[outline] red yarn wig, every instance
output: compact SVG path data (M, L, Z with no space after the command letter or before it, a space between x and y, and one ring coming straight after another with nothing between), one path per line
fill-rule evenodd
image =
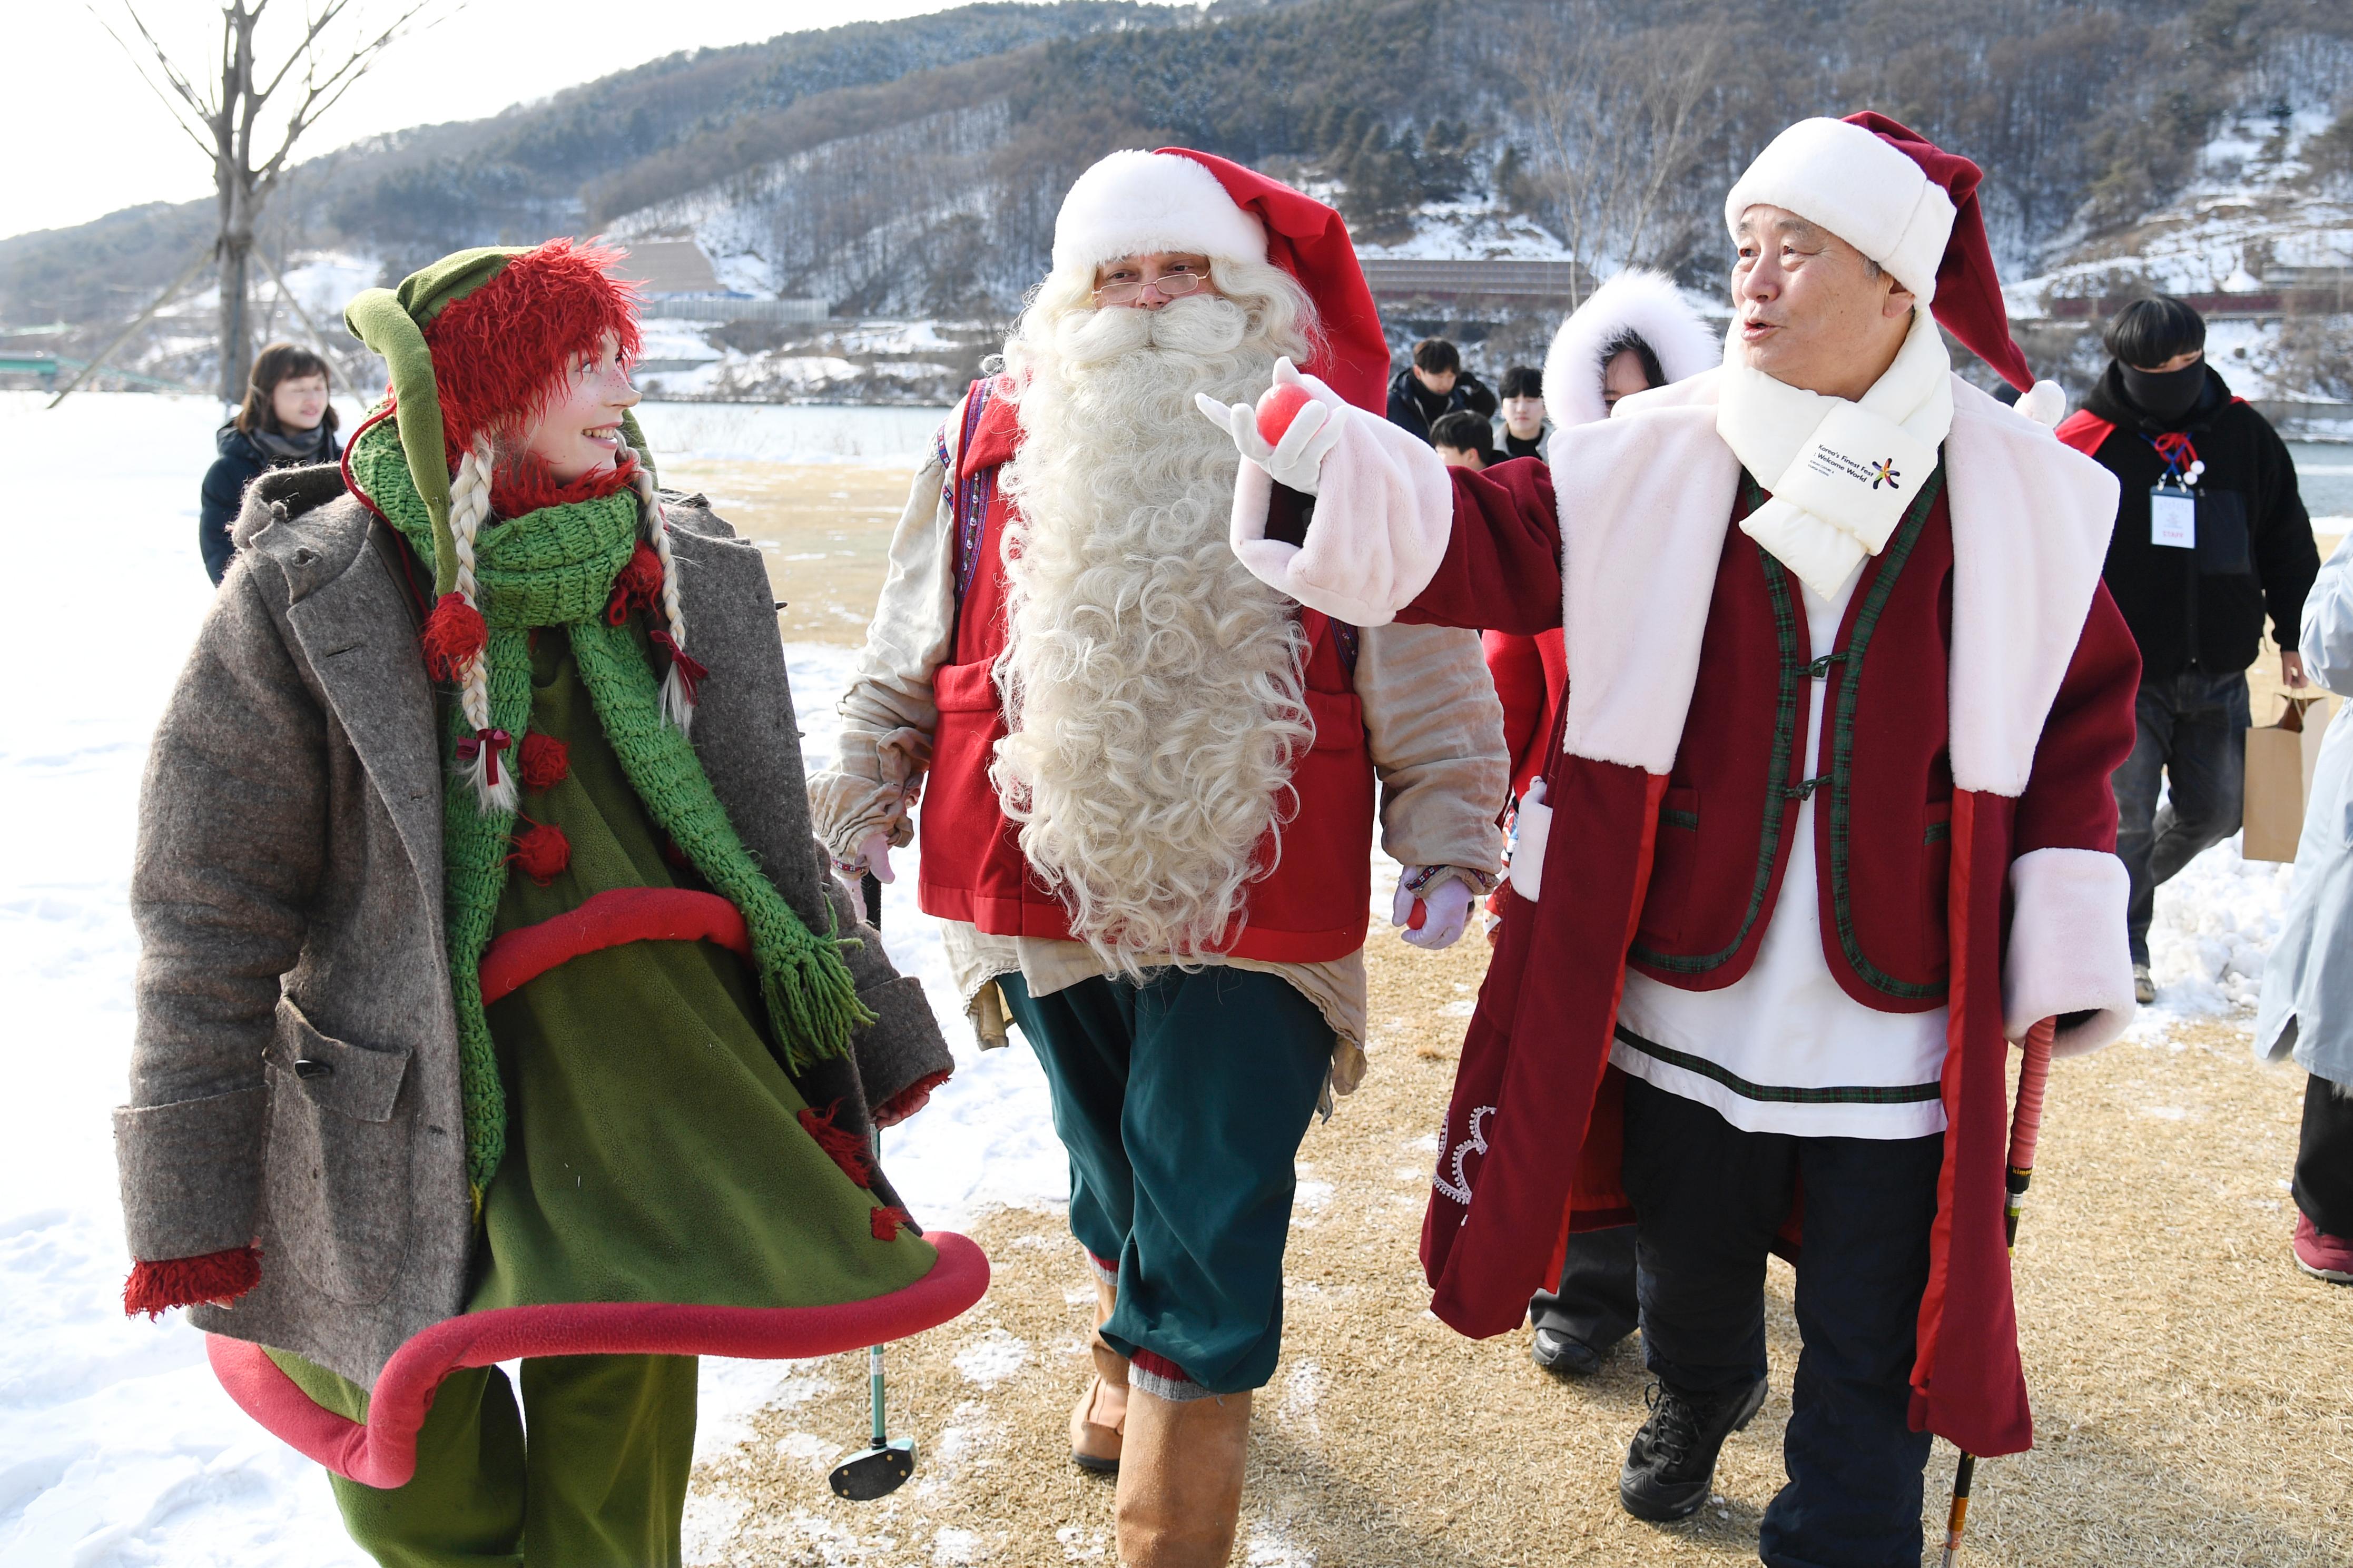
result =
M576 356L596 352L609 333L625 361L636 360L641 348L636 285L609 276L626 252L558 238L513 258L490 281L444 307L422 329L431 356L444 424L446 458L453 473L476 436L488 433L495 439L516 437L544 409Z

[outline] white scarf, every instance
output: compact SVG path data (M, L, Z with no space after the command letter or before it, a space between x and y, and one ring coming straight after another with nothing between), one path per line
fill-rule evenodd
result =
M1930 312L1915 308L1909 331L1894 361L1858 403L1794 387L1747 366L1736 347L1737 320L1727 342L1716 430L1770 498L1739 526L1819 595L1833 598L1867 556L1876 554L1935 468L1953 416L1950 361Z

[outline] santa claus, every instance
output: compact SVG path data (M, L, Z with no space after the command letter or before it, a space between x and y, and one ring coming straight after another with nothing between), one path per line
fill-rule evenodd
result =
M1224 1564L1236 1531L1250 1396L1275 1367L1295 1150L1318 1103L1362 1072L1370 865L1377 804L1381 847L1408 868L1392 914L1419 946L1450 944L1497 868L1506 769L1499 717L1473 633L1433 626L1356 627L1259 582L1232 554L1225 523L1240 466L1230 441L1190 412L1196 395L1246 396L1288 358L1315 366L1319 385L1378 420L1388 354L1344 226L1329 207L1221 159L1174 149L1113 153L1076 181L1058 216L1051 268L1007 342L1003 374L976 384L944 428L892 545L892 568L843 715L839 764L812 783L818 829L845 871L889 879L921 785L919 903L944 921L949 963L986 1043L1016 1023L1042 1062L1071 1166L1071 1226L1092 1261L1097 1302L1093 1378L1070 1420L1074 1462L1116 1475L1119 1554L1131 1564Z
M2006 1044L2055 1017L2059 1053L2094 1049L2123 1029L2134 1002L2109 773L2132 745L2137 652L2100 580L2116 482L2051 437L2058 389L2043 383L2011 412L1952 373L1938 322L2020 388L2031 381L2009 335L1975 195L1979 170L1879 115L1796 124L1767 146L1727 196L1736 316L1720 369L1625 400L1613 418L1560 431L1550 462L1453 473L1321 390L1271 445L1230 408L1208 409L1251 457L1236 491L1236 549L1265 580L1329 615L1565 634L1567 701L1540 779L1524 799L1510 913L1464 1047L1422 1248L1440 1317L1478 1336L1511 1330L1569 1234L1638 1215L1643 1350L1659 1387L1620 1475L1623 1505L1650 1520L1687 1515L1706 1500L1720 1446L1758 1409L1767 1369L1760 1291L1767 1250L1794 1253L1801 1338L1781 1489L1761 1521L1761 1556L1777 1565L1916 1562L1930 1433L1979 1455L2022 1450L2031 1439L2003 1237ZM1312 525L1285 542L1264 527L1273 481L1317 493Z

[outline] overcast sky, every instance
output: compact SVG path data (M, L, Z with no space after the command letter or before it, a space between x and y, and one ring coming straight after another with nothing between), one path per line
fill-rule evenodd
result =
M621 68L681 50L748 42L798 29L925 14L950 8L941 0L473 0L460 6L437 0L438 25L397 43L303 143L301 155L316 155L361 137L417 124L480 117ZM79 224L124 206L154 200L183 201L212 193L211 165L162 107L97 18L101 15L133 40L121 0L11 0L5 92L0 95L0 143L13 150L0 208L0 236ZM139 0L140 13L177 59L196 67L216 57L221 26L218 0ZM264 19L258 55L266 61L284 57L272 41L300 25L301 0L276 0ZM356 0L353 15L384 25L402 8L400 0Z

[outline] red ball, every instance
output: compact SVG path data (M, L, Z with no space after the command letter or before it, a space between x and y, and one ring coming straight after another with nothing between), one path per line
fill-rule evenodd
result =
M1259 399L1256 409L1256 425L1261 437L1271 446L1277 444L1289 428L1300 411L1313 400L1304 388L1294 383L1278 383Z
M1427 904L1422 899L1415 898L1407 919L1407 929L1419 931L1425 927L1427 919Z

